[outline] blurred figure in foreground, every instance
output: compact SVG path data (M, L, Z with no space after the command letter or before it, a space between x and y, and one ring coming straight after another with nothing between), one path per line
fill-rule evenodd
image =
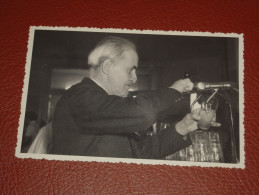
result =
M21 151L22 153L26 153L28 150L30 146L37 134L39 130L39 126L37 122L38 116L35 112L27 112L25 115L24 129L23 133L22 146Z

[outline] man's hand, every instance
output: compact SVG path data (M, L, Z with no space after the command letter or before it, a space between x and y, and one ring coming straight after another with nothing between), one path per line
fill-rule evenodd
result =
M193 83L189 80L191 79L182 79L180 80L179 80L173 83L169 88L172 88L182 93L183 92L187 92L192 90L193 88Z
M198 129L198 121L200 118L200 113L201 109L195 109L195 110L190 113L189 113L180 121L175 125L176 130L179 134L183 135L187 135L189 133ZM221 126L221 124L216 122L215 123L216 117L214 117L211 123L211 126L217 127Z

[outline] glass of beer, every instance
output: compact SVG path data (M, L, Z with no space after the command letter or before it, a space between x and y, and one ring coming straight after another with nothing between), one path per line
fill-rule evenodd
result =
M202 130L208 130L210 128L211 124L212 121L215 116L216 118L216 111L218 107L218 101L215 97L211 97L213 98L206 99L201 102L200 120L198 122L198 127Z

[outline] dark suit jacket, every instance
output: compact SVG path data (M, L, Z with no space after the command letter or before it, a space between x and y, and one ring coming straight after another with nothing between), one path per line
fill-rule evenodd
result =
M159 118L175 114L184 110L183 107L188 107L188 103L182 104L183 100L182 94L173 89L165 89L154 91L150 91L136 96L138 97L126 97L124 98L112 95L108 95L102 88L89 78L85 78L82 82L71 87L61 98L57 104L54 112L53 123L53 154L89 156L137 158L162 158L191 144L190 138L185 141L181 135L176 132L174 125L167 129L160 131L156 136L146 136L146 130Z

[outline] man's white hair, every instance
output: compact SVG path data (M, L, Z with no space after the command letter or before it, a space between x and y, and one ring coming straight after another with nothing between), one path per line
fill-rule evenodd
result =
M100 65L107 59L111 59L113 60L122 55L123 53L124 52L131 49L136 50L136 48L135 44L134 44L128 40L120 37L110 36L100 41L97 45L91 52L88 57L88 66L89 64L92 68L96 68Z

